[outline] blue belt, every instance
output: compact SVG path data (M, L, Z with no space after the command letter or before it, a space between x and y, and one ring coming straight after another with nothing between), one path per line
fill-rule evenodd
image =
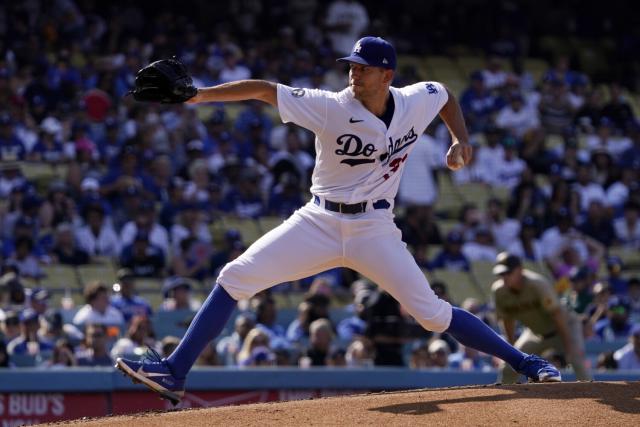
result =
M356 214L361 213L365 211L367 206L367 201L353 204L349 204L334 202L325 199L324 204L324 208L331 211L336 212L350 214ZM391 205L386 199L381 199L373 202L373 209L388 209ZM320 207L320 198L314 194L314 203Z

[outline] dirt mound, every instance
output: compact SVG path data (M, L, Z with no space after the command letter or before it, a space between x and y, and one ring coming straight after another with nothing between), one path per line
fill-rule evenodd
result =
M431 389L338 397L310 400L201 409L111 417L67 423L72 425L137 427L166 425L191 427L222 425L226 426L305 425L398 425L474 425L479 426L494 425L541 425L550 426L581 425L640 426L640 382L585 382L577 383L527 384L507 386L500 385L438 389Z

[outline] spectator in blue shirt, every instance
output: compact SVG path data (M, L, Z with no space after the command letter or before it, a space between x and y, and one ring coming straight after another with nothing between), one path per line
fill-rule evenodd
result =
M426 267L430 270L439 269L445 269L453 271L470 271L470 262L464 255L461 250L463 242L463 237L460 232L453 230L447 236L443 249L434 259L427 263Z
M290 173L286 173L281 175L279 184L274 187L269 200L269 207L268 209L269 215L279 216L285 218L289 217L292 213L304 204L300 191L299 181L295 174Z
M109 354L108 347L108 342L107 329L105 325L97 324L88 324L85 329L85 337L84 342L78 350L76 355L78 366L107 366L111 367L114 363Z
M30 355L35 356L47 352L53 351L53 345L50 343L39 338L38 334L39 324L39 317L36 311L30 308L26 308L20 314L20 335L9 342L7 349L10 355Z
M124 247L120 256L120 265L124 268L130 268L137 277L162 277L165 267L165 257L161 248L152 244L149 240L149 234L143 231L141 231L136 234L134 242Z
M64 151L62 143L56 139L56 135L45 130L42 130L39 134L38 140L27 157L31 161L40 161L53 164L59 163L64 160Z
M594 332L602 341L609 342L617 340L628 339L633 324L629 321L630 313L630 306L626 297L614 296L609 299L607 310L607 317L597 322L594 327Z
M115 294L111 297L110 301L111 305L117 309L122 313L126 323L128 324L132 317L138 315L150 318L153 313L152 309L148 301L141 297L135 294L135 276L132 270L124 268L117 271L117 277L118 281L114 286L114 290Z
M271 344L272 343L279 340L286 340L285 335L285 328L277 323L277 310L275 301L272 296L266 293L255 295L251 302L252 308L255 312L256 316L256 327L264 331L269 336Z
M264 215L266 211L258 183L259 177L257 173L249 168L243 171L241 178L238 182L235 189L230 190L223 203L223 210L239 217L246 218L257 218Z
M470 86L463 92L460 98L460 104L465 117L466 123L470 133L480 132L490 123L491 115L499 110L502 106L498 97L494 96L485 86L484 82L484 78L481 71L472 72L470 79Z
M339 322L337 330L340 340L347 343L352 341L353 338L357 336L364 336L367 325L366 319L368 306L373 302L378 295L376 291L371 289L363 288L358 290L354 298L354 303L355 313L354 315Z
M24 145L15 135L13 123L8 113L0 113L0 161L5 162L11 161L24 160L26 152Z
M628 282L622 275L623 264L621 259L616 256L611 256L606 259L606 264L608 275L606 279L613 294L622 296L626 296L628 292Z
M238 117L235 124L235 131L240 135L247 135L251 132L251 128L255 129L259 128L260 132L260 139L267 141L271 132L273 125L272 121L264 111L263 103L256 101L248 101L249 108L245 109Z
M624 151L620 157L620 162L623 167L627 168L640 169L640 121L634 120L629 123L628 128L628 134L634 144L631 147Z
M97 139L97 147L99 152L99 156L103 164L110 168L113 168L117 166L117 162L125 140L122 138L118 123L115 119L111 118L105 119L105 133L103 137Z

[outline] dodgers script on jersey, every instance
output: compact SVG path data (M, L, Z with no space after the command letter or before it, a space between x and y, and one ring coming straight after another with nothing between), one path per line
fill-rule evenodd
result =
M394 97L395 111L388 129L383 121L368 110L355 98L351 87L339 92L294 88L278 84L278 107L283 123L291 122L315 132L316 164L312 178L311 193L336 202L351 203L382 199L394 200L397 192L404 163L419 137L439 112L448 99L447 91L439 82L421 82L401 88L390 87L390 96Z

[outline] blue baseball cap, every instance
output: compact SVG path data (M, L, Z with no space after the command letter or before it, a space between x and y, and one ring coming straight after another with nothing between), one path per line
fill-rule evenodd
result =
M396 70L396 55L395 48L387 41L379 37L374 37L368 36L362 38L355 43L350 56L340 58L336 61L345 62L352 62L364 65L374 66L392 70Z

